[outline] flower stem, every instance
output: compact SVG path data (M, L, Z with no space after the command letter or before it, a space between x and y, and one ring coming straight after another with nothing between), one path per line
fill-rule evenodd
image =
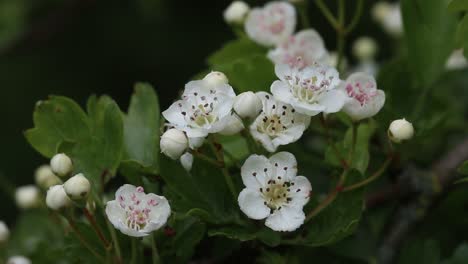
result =
M348 164L352 164L353 156L355 152L355 150L357 139L357 132L358 134L357 128L358 128L357 124L353 122L352 125L352 139L351 146L348 157Z
M137 238L131 238L131 264L136 264L138 258L137 241L138 243Z
M348 171L346 168L342 173L334 190L331 191L328 195L322 202L318 204L316 208L307 214L305 222L311 221L310 220L317 215L327 207L336 199L338 195L341 191L341 187L344 183L345 182Z
M315 0L314 2L319 9L329 22L335 30L338 30L339 28L339 24L337 20L333 15L330 10L325 4L323 1L324 0Z
M331 137L327 122L324 116L322 114L320 117L320 122L325 132L325 136L326 136L328 142L332 148L332 149L335 153L336 157L338 158L344 169L347 169L349 166L348 162L344 159L333 141L332 137Z
M152 252L153 264L159 264L161 263L157 247L154 235L153 233L151 236L151 244Z
M196 157L200 159L210 163L215 166L220 167L223 165L218 162L218 161L196 150L191 151L191 153Z
M339 73L343 73L344 68L343 61L344 57L345 37L345 32L344 28L345 20L345 4L344 0L338 0L338 26L339 27L335 28L337 33L337 39L338 59L337 66Z
M231 175L230 175L228 170L225 165L224 158L224 154L223 150L222 145L217 142L213 134L210 138L210 145L218 161L221 166L221 170L225 179L227 185L235 201L236 199L237 201L237 194Z
M361 17L363 9L364 0L357 0L357 3L356 10L352 19L348 27L346 28L345 33L348 34L354 30L354 29L357 25Z
M352 185L346 187L342 190L345 192L351 191L359 188L363 186L367 185L375 180L381 175L382 175L385 170L389 165L393 159L393 155L390 155L381 166L377 171L368 178L362 181Z
M83 211L85 216L88 220L95 231L99 238L102 242L106 250L109 251L112 249L112 245L111 244L105 237L97 223L93 215L89 212L87 208L83 208Z
M74 232L76 236L82 245L86 248L98 259L103 263L105 263L105 261L104 257L97 253L93 248L85 239L77 227L73 219L73 216L69 215L67 218L69 225Z
M304 1L297 5L297 6L301 20L302 27L303 29L310 28L310 24L307 12L308 8L308 1Z

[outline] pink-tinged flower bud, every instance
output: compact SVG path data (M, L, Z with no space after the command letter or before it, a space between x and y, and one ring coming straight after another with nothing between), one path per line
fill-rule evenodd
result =
M50 163L52 171L57 175L61 177L63 177L67 176L71 173L73 169L73 165L72 161L66 154L62 153L58 154L57 154L52 158Z
M181 131L173 128L168 130L163 134L161 138L160 143L161 152L173 159L177 159L185 152L188 147L188 140L185 134Z
M391 123L389 128L388 131L388 135L391 140L396 143L400 143L401 141L408 140L412 138L414 134L414 128L412 124L405 119L404 118L402 119L396 120Z
M242 118L253 118L257 117L262 109L262 102L258 96L252 92L248 91L240 94L236 96L233 107L234 111Z
M67 180L64 184L64 189L69 198L73 200L78 200L83 199L87 197L90 191L91 187L91 185L88 179L81 173L80 173L76 175Z

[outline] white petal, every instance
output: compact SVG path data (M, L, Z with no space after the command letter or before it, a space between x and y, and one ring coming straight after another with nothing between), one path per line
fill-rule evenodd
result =
M246 188L241 191L238 198L238 201L241 211L245 213L249 218L257 220L263 219L270 215L270 208L263 203L265 202L260 192L261 191Z
M286 76L291 76L293 71L291 67L287 64L276 64L275 67L275 73L277 77L281 80L285 81L284 78Z
M306 177L302 176L296 176L291 182L295 184L290 186L291 191L290 195L292 199L290 203L291 206L303 207L309 200L312 191L312 187L310 182Z
M118 227L121 222L125 220L126 216L125 210L121 207L117 201L113 200L108 202L107 202L105 210L107 217L112 224L116 227Z
M150 194L147 194L145 199L143 202L147 203L150 199L155 199L157 204L154 207L150 207L151 211L149 215L151 225L147 226L142 230L140 231L145 232L150 232L158 229L165 225L171 213L171 210L168 202L166 198L152 193L148 193Z
M319 99L321 105L325 106L324 114L325 113L335 113L340 111L344 105L346 101L346 96L344 92L338 89L328 91L322 98L321 96L320 101Z
M134 186L130 184L125 184L119 188L116 192L115 197L117 201L118 199L118 197L121 196L125 198L130 196L134 193L136 193L136 186Z
M253 154L246 160L241 169L241 174L244 185L249 188L257 189L266 185L267 181L271 179L270 174L272 171L272 166L268 159L264 156L257 155Z
M275 231L293 231L300 227L304 223L305 215L301 207L295 207L286 205L288 206L284 206L279 210L277 210L266 219L265 225Z
M186 171L190 171L192 167L193 161L194 159L192 154L188 152L185 152L180 158L180 162L182 166L183 166Z
M316 104L311 104L299 101L296 98L291 104L297 112L302 114L310 116L314 116L320 113L326 109L326 107L320 104L314 103Z
M282 177L285 181L289 181L293 180L297 173L297 163L296 159L294 155L288 152L279 152L270 157L269 159L276 169L275 177L276 176L282 176Z
M184 127L180 129L182 130L186 133L188 138L203 138L207 136L208 135L208 131L206 129L200 128L199 128Z
M270 89L272 93L276 100L280 100L278 101L289 103L292 97L292 93L291 92L288 84L282 81L276 80L278 81L273 82Z
M193 96L195 92L196 93L201 93L203 90L208 89L207 83L203 80L196 80L188 82L186 85L185 84L183 95L181 96Z
M189 147L192 149L196 149L202 146L203 142L204 144L205 137L189 137L188 139Z
M259 122L264 122L261 120L263 116L258 116L256 120L254 121L250 127L250 132L252 136L256 141L260 142L265 149L270 152L275 152L278 145L275 145L272 140L268 135L264 133L260 133L257 129L257 127Z
M297 125L292 127L291 127L286 130L275 138L273 140L273 144L277 147L281 145L286 145L297 141L302 135L305 129L305 125Z
M182 111L180 106L179 105L182 101L180 100L175 102L168 108L168 109L162 112L163 117L169 122L174 125L181 126L185 126L186 122L183 115L181 113Z

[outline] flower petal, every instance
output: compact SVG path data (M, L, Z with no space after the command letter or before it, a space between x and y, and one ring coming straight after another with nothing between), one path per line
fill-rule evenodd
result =
M269 158L269 160L276 170L275 176L280 176L286 181L292 181L295 177L297 173L297 161L294 155L288 152L278 152Z
M270 174L272 171L272 166L269 160L264 156L256 155L252 155L246 160L241 169L241 174L244 185L249 188L256 189L265 186L267 182L271 179Z
M151 210L149 216L151 225L145 227L141 232L150 232L158 229L165 225L171 213L171 210L168 202L166 198L152 193L146 194L145 201L146 204L150 201L154 200L155 201L154 205L147 205Z
M309 200L312 191L312 187L310 182L306 177L302 176L296 176L292 181L293 185L290 186L291 189L290 196L292 199L290 203L293 206L303 207Z
M267 217L265 225L275 231L293 231L300 227L304 223L305 215L301 207L296 207L287 205L289 206L283 206L280 210L276 210L274 213Z
M163 117L169 122L174 125L181 126L185 126L186 122L183 115L181 113L182 111L180 106L179 105L183 102L180 100L175 102L174 102L168 109L162 112Z
M344 92L340 90L336 89L327 92L324 96L319 99L321 105L325 106L324 113L335 113L340 111L344 105L346 101L346 96Z
M264 204L265 201L259 191L247 188L246 188L241 191L238 198L238 201L241 211L245 213L249 218L258 220L266 218L270 213L270 208Z
M292 98L292 95L288 84L282 81L276 80L278 81L273 82L270 89L272 93L276 100L280 100L278 101L289 103Z

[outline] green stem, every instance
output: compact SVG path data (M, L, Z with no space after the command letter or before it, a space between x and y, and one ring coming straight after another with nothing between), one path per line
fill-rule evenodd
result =
M324 0L315 0L314 2L319 9L329 22L335 30L338 30L339 28L339 24L337 20L333 15L329 8L327 7L323 1Z
M352 164L353 157L355 150L357 138L357 132L358 134L357 128L358 128L357 124L353 122L352 125L352 141L351 146L348 157L348 164Z
M310 24L307 12L308 8L308 1L304 1L301 3L297 5L299 6L297 6L301 20L302 27L305 29L311 27Z
M159 264L161 263L157 247L154 235L156 234L152 234L151 237L151 244L152 252L153 264Z
M87 209L88 208L83 208L83 212L86 218L87 218L91 225L94 230L103 244L105 249L108 251L109 251L112 249L111 244L105 237L99 226L96 221L94 217Z
M223 166L216 160L196 150L192 150L194 151L191 151L192 155L193 155L198 158L218 167L219 167Z
M323 114L320 117L320 122L325 132L325 136L327 140L329 145L331 146L333 151L334 151L336 156L339 160L343 167L343 168L347 169L349 166L348 162L344 159L336 146L330 134L327 122Z
M131 264L137 264L138 258L137 241L138 243L137 238L131 238Z
M391 154L385 161L379 169L373 174L368 178L362 181L352 185L343 188L343 191L346 192L354 190L363 186L367 185L375 180L381 175L382 175L385 170L389 165L393 159L393 157Z
M227 185L235 201L236 199L237 201L238 196L231 176L228 170L225 165L224 158L224 154L223 149L221 144L217 143L214 137L214 135L213 134L210 138L210 145L217 158L218 161L221 166L221 170L225 179Z
M107 262L106 261L105 258L96 252L93 248L85 239L77 227L73 219L73 216L71 215L70 214L67 218L69 225L74 232L76 236L82 245L86 248L99 260L103 263Z
M357 3L356 10L352 19L349 25L345 31L346 34L348 34L354 30L361 18L364 4L364 0L357 0Z
M338 26L339 27L335 28L337 33L337 39L338 59L337 66L339 73L343 73L344 68L343 61L344 57L345 37L344 25L345 23L345 4L344 0L338 0Z

